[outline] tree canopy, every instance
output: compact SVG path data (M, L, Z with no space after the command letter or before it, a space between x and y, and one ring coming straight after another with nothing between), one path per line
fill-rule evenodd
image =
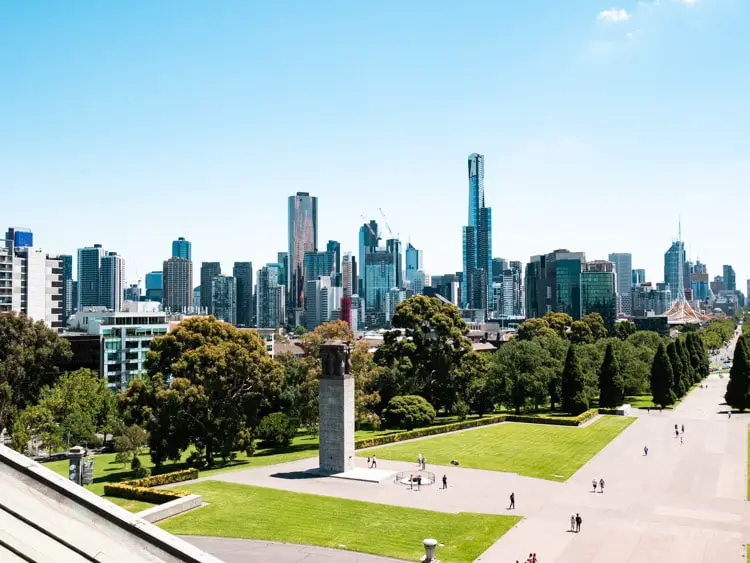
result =
M608 343L600 372L599 382L600 390L599 406L605 408L614 408L622 404L624 399L624 381L620 373L620 365L615 354L613 343Z
M743 412L750 407L750 347L749 336L745 334L740 337L736 345L726 393L725 394L725 400L728 405Z
M674 374L664 342L660 343L653 360L651 372L651 390L654 403L665 407L674 403L676 399L673 389L674 383Z
M562 409L567 412L573 415L580 414L588 409L589 402L584 389L584 382L582 370L576 354L576 345L571 345L568 350L564 368L562 373L561 390Z

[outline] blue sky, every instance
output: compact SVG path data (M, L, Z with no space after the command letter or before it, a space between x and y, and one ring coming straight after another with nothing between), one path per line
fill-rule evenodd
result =
M354 252L362 214L378 220L381 206L394 232L423 250L427 273L440 274L461 268L461 227L467 220L466 156L475 151L486 155L486 198L493 211L494 255L521 260L562 247L585 251L591 260L611 253L632 251L634 267L646 267L649 280L662 280L663 254L675 236L680 215L689 255L706 262L713 277L725 262L734 264L742 290L749 275L747 218L750 205L750 3L745 0L574 1L474 2L465 6L449 1L308 1L16 2L0 1L0 224L32 227L38 246L64 254L97 242L124 255L130 280L160 267L177 235L193 241L193 260L220 260L228 270L234 260L252 260L256 269L287 247L287 195L305 190L319 197L319 247L332 238Z

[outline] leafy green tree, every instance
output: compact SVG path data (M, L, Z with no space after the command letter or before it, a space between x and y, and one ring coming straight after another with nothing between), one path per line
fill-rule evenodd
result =
M519 326L517 336L519 340L531 340L537 337L551 334L556 335L558 334L551 329L546 320L542 318L532 318L526 320Z
M662 337L658 333L651 331L638 331L626 338L628 342L635 346L650 348L654 354L663 341Z
M33 405L20 412L15 418L11 429L12 447L17 451L23 453L30 451L30 446L33 441L42 448L51 451L58 449L63 445L60 432L49 409L42 405Z
M0 318L0 428L11 428L15 413L37 403L42 389L53 384L62 372L61 367L70 359L71 355L69 343L54 331L47 328L42 321L34 322L26 316L13 313L1 313Z
M606 338L608 333L601 314L597 312L593 312L583 316L581 320L588 325L593 337L594 341L597 341L603 338Z
M473 349L467 335L468 329L457 308L436 298L414 296L400 303L392 320L394 329L385 333L383 343L375 353L375 363L382 367L398 366L400 388L399 394L409 393L422 395L437 407L449 409L459 393L462 382L457 380L457 373L463 357ZM381 399L385 398L381 390Z
M297 429L297 423L282 412L276 412L265 416L261 420L255 433L255 435L264 445L276 447L280 447L287 446L296 435Z
M500 347L491 357L489 367L489 380L488 385L493 397L493 402L504 404L514 409L516 414L520 414L521 410L529 405L540 406L546 403L546 398L549 391L549 382L552 372L549 354L538 342L514 339Z
M617 321L614 326L614 336L622 340L626 340L630 335L635 334L636 330L636 325L631 321Z
M566 313L556 312L551 312L546 314L543 318L548 324L549 328L556 332L559 336L565 338L567 330L572 325L573 321L572 317Z
M674 404L676 398L673 390L674 384L674 374L666 348L662 341L657 350L652 364L651 375L651 390L654 403L663 407Z
M580 364L576 355L576 345L571 345L568 350L564 368L562 374L561 388L562 410L576 416L587 410L589 406L589 402L584 390L584 383L583 374Z
M726 393L725 394L725 400L728 405L743 412L750 407L750 344L748 335L742 335L739 339L736 345Z
M686 342L690 357L690 361L693 368L694 376L694 383L696 383L709 375L710 371L710 361L708 353L702 338L696 332L690 332L686 338Z
M432 423L435 417L435 410L423 397L412 395L410 396L400 396L392 398L383 412L384 422L388 428L403 428L410 430L417 427L426 426Z
M300 344L306 356L311 356L317 359L320 359L320 350L323 343L330 340L339 340L350 343L354 342L355 338L351 328L347 322L343 321L334 321L321 324L312 331L305 334L300 340Z
M291 353L284 352L275 357L283 371L283 378L280 391L273 407L274 410L287 413L312 433L317 433L319 391L321 370L320 361L309 356L299 359Z
M682 379L684 388L686 392L689 391L693 384L697 382L685 341L683 338L678 338L675 343L676 349L681 361L683 370Z
M353 344L351 354L351 369L355 382L355 419L358 425L365 424L376 426L380 423L377 411L381 399L377 389L377 383L381 370L374 360L374 356L369 350L369 343L363 339Z
M574 344L586 344L591 343L595 340L590 327L585 321L574 321L571 326L568 335L569 340Z
M293 332L294 336L299 337L303 336L304 335L308 332L306 328L303 326L298 326L294 328Z
M614 408L622 404L624 399L624 381L620 373L620 365L614 351L613 343L608 343L606 350L604 360L601 367L599 382L600 391L599 406L605 408Z
M684 367L677 351L676 345L674 340L667 345L667 352L673 372L673 382L672 389L677 398L681 398L685 395L686 391L684 384Z
M646 346L635 346L628 340L619 343L619 345L613 345L620 365L620 372L622 376L625 388L625 395L640 395L648 392L650 388L650 378L651 368L655 351Z

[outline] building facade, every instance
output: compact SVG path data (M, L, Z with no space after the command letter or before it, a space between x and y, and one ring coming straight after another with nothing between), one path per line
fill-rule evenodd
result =
M664 283L668 284L673 298L677 299L680 288L684 289L684 280L689 278L682 278L682 285L681 282L681 276L684 276L683 268L686 261L686 254L683 241L674 241L664 256Z
M217 276L221 275L221 264L218 262L202 262L200 273L200 285L201 289L200 298L200 305L201 309L209 314L214 314L211 308L212 296L212 280Z
M373 251L378 248L380 239L377 222L373 220L362 225L359 231L359 263L361 270L359 277L359 286L353 291L361 296L365 296L366 277L364 274L366 263L366 254Z
M610 253L608 259L615 264L617 283L618 305L618 313L627 316L632 315L632 302L630 289L633 283L632 255L629 253Z
M236 317L237 325L241 327L253 327L255 309L253 306L253 267L252 262L235 262L233 268L233 276L236 280L237 292L237 312Z
M163 270L161 271L156 271L148 272L145 277L145 292L146 300L159 302L163 302L163 290L164 286L163 277Z
M707 269L707 266L698 261L691 267L690 282L690 286L692 289L694 300L700 301L704 301L708 300L710 291L709 277Z
M163 262L162 280L163 284L163 304L165 310L175 313L182 313L191 310L194 304L193 295L193 265L191 260L175 257L173 257Z
M334 240L328 240L326 247L326 251L334 254L334 273L332 276L332 282L334 286L341 286L342 281L341 278L341 246L339 242Z
M315 280L322 276L327 276L331 278L332 284L335 279L335 264L336 256L334 251L321 251L319 252L305 252L303 261L304 267L305 283Z
M632 269L632 282L631 287L645 283L646 283L646 278L645 269Z
M192 257L191 242L186 240L184 237L178 237L178 239L172 242L172 257L192 261Z
M618 289L620 281L616 269L617 264L613 261L598 260L585 263L581 275L581 314L599 313L602 317L604 324L608 331L612 331L617 318L618 308ZM628 271L628 280L632 279L632 274Z
M484 156L473 152L468 158L469 202L468 225L463 228L462 253L463 262L462 303L462 308L487 310L492 307L490 286L492 282L492 240L491 209L485 206L484 177Z
M72 255L61 255L62 267L63 271L62 278L62 291L63 295L62 316L62 325L65 326L70 315L72 315L76 308L76 297L77 299L76 285L73 279L73 268Z
M304 286L305 282L304 259L305 252L316 252L318 248L318 206L317 197L312 197L308 192L299 192L288 198L288 253L289 265L287 286L288 290L288 314L296 323L299 319L299 314L304 308Z
M365 254L366 263L365 268L365 294L366 312L371 313L372 325L384 326L387 313L386 306L386 297L389 290L397 286L395 261L392 253L386 248L379 247Z
M561 312L569 314L574 320L579 320L581 316L581 290L580 286L581 274L585 261L585 254L580 252L571 252L566 249L560 249L546 255L532 256L526 267L525 281L526 317L531 318L541 317L550 312Z
M423 263L423 251L417 249L409 242L407 245L405 253L405 280L409 283L409 287L413 290L414 282L417 272L424 270ZM424 285L424 278L422 281L422 285Z
M723 265L723 279L726 290L731 291L736 291L736 276L734 268L730 265Z
M83 307L98 306L102 306L101 291L101 260L105 253L101 244L96 244L91 247L87 247L78 249L77 264L78 275L77 276L77 298L76 309L80 311Z
M101 305L112 311L120 311L124 295L125 281L125 265L122 257L115 252L106 252L101 259Z
M211 314L215 316L218 320L235 325L237 324L237 304L238 300L237 291L237 279L231 276L219 275L212 278L211 285Z
M278 328L284 326L286 318L285 303L286 303L285 286L279 283L279 264L270 263L258 270L257 274L256 297L256 316L258 328Z

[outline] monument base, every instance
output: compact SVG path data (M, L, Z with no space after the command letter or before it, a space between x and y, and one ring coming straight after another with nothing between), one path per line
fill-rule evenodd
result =
M356 481L374 483L380 483L394 478L397 472L389 470L381 469L355 468L339 473L333 473L327 472L318 468L310 471L332 478Z

